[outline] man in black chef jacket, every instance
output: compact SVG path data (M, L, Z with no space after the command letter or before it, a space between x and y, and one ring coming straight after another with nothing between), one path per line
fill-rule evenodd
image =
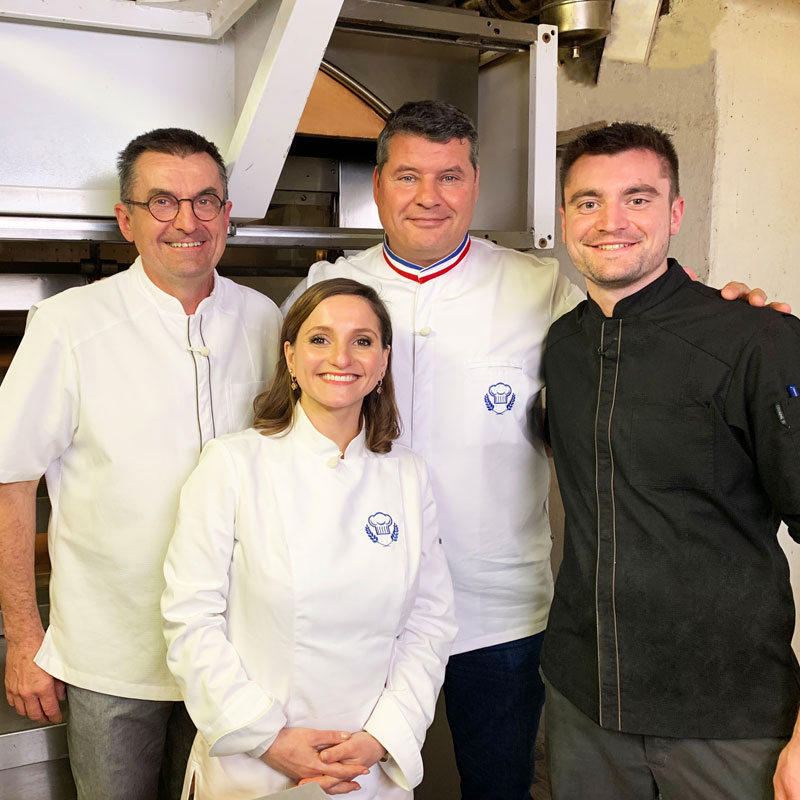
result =
M794 540L800 539L800 322L794 316L722 300L718 292L690 279L675 260L667 258L670 237L678 232L685 208L678 186L678 159L668 136L649 126L620 123L586 134L569 146L562 160L562 233L573 262L586 278L588 299L551 326L544 363L549 431L566 512L566 542L542 656L542 670L547 682L547 721L554 800L597 800L714 798L769 799L776 799L800 798L800 734L793 737L800 695L797 661L791 649L794 609L787 562L776 537L779 523L785 521Z

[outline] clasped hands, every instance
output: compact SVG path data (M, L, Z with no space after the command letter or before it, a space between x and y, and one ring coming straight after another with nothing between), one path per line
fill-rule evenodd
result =
M281 730L272 745L260 758L271 767L297 781L299 785L314 782L330 795L347 793L362 788L354 779L369 773L370 768L385 755L386 750L372 735L363 730L354 733L298 727L286 727Z

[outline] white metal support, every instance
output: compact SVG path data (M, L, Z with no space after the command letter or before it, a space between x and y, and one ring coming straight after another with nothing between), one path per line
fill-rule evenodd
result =
M342 0L282 0L253 81L236 126L226 158L231 170L229 190L233 205L233 217L238 220L262 218L266 212L342 4Z
M556 167L557 96L557 66L558 32L556 27L551 25L538 25L538 39L536 44L530 48L529 73L528 179L527 224L532 233L535 249L548 249L554 246Z

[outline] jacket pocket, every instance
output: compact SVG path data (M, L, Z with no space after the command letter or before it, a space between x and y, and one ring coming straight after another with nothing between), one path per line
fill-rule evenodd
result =
M692 488L711 489L714 484L714 418L712 409L699 406L673 406L648 405L633 409L631 425L631 481L633 485L663 488Z

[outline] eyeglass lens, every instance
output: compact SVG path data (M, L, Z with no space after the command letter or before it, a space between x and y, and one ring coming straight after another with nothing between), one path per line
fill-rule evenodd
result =
M210 221L218 216L224 203L216 194L206 193L199 195L193 199L185 198L181 200L169 194L161 194L153 196L148 202L148 208L151 214L159 221L170 221L177 216L180 204L183 200L190 201L195 215L200 221Z

